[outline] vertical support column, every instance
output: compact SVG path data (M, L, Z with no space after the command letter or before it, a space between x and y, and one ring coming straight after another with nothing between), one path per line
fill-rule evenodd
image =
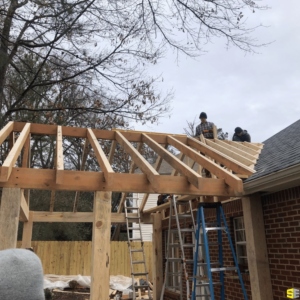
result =
M94 216L93 227L92 246L91 279L91 289L90 300L104 300L108 299L109 292L110 266L110 246L111 224L111 192L102 192L96 191L94 197Z
M16 248L17 244L17 236L19 220L20 209L21 199L21 188L3 188L2 193L0 212L0 250L3 250L12 248Z
M30 211L28 221L23 223L23 230L22 241L22 245L21 247L25 249L27 248L31 248L32 235L33 225L33 213L34 212Z
M153 223L152 252L152 264L153 284L154 288L153 295L154 300L156 300L160 299L163 283L163 268L162 245L162 215L160 212L156 212L158 213L153 214L154 223Z
M267 249L266 239L261 198L258 194L256 194L242 198L243 211L247 245L247 252L251 285L252 299L259 300L273 300L273 296Z

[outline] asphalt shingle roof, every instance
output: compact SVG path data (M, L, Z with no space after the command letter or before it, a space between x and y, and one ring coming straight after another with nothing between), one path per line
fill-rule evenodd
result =
M259 159L255 167L255 169L257 172L247 179L246 182L256 179L287 168L300 163L300 119L294 123L271 137L264 142L264 147L259 157Z

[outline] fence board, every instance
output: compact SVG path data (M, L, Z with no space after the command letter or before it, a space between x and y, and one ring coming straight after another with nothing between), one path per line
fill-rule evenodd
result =
M74 241L70 242L54 241L33 241L32 244L34 251L39 257L41 259L44 271L44 274L69 275L77 275L79 274L89 276L91 271L91 252L92 242L88 241ZM115 241L111 242L110 271L110 275L123 275L131 278L131 273L129 252L127 242L122 242ZM144 242L145 257L150 280L152 277L152 242ZM144 266L139 264L134 266L134 272L144 272ZM142 260L142 253L133 253L133 260ZM132 249L140 249L141 247L140 242L134 242L132 245ZM21 246L21 241L18 241L17 246L19 249Z

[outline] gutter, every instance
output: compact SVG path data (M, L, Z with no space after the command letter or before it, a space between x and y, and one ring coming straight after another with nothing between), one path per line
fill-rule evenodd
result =
M297 186L300 186L300 163L291 167L279 171L248 182L244 184L244 195L252 194L258 192L270 193L290 188Z

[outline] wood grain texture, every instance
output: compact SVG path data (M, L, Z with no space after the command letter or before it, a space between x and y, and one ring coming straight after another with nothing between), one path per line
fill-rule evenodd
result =
M34 212L30 211L28 221L23 223L23 230L22 241L22 245L21 247L26 249L31 247L32 234L33 226L33 213Z

